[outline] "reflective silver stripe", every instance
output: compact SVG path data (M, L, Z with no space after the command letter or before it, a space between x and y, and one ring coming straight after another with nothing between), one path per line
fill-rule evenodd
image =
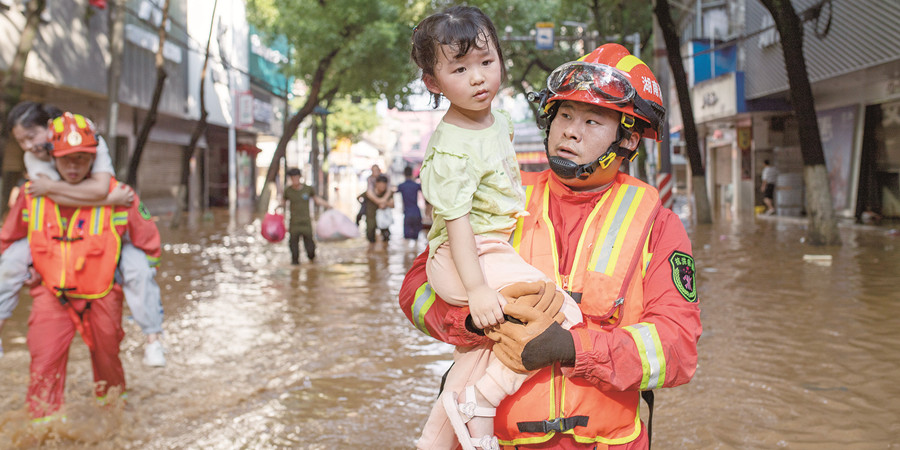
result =
M624 187L626 191L618 208L615 212L609 231L603 239L594 269L595 272L605 272L607 266L612 253L614 244L618 236L618 234L637 193L638 187L628 185Z
M435 300L435 293L427 282L416 291L416 297L412 307L412 318L415 326L424 333L430 336L430 335L425 324L425 316L427 312L433 304Z
M665 380L665 360L661 349L661 345L654 324L639 323L637 324L625 327L630 331L639 351L642 362L644 373L641 384L641 389L653 389L663 387Z

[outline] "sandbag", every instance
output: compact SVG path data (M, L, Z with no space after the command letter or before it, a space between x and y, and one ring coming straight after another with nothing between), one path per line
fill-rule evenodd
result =
M322 241L332 241L349 239L359 237L359 231L358 227L351 219L335 209L330 209L323 212L316 223L316 238Z
M264 238L270 242L276 243L281 241L284 239L286 231L284 217L282 214L274 213L267 213L262 222L261 229L261 233Z

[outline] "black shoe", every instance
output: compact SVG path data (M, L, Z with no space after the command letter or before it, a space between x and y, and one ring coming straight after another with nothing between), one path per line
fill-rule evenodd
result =
M299 261L291 261L291 265L299 265Z

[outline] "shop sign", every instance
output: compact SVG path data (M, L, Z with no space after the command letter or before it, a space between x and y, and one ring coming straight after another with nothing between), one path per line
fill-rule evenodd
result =
M744 99L743 78L743 72L732 72L697 84L692 89L692 105L696 123L701 123L716 119L731 117L746 110Z

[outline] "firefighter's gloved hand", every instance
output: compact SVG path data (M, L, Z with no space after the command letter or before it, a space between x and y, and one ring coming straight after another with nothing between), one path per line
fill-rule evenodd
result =
M557 290L554 283L548 281L546 282L515 283L500 291L503 295L507 297L508 303L513 303L533 307L539 311L545 312L551 316L557 317L565 301L565 297L561 292ZM535 290L535 286L539 286L539 289ZM561 317L559 322L562 323Z
M553 288L553 284L540 281L533 282L518 282L510 284L499 291L506 299L508 303L513 303L524 304L530 306L538 306L540 310L552 309L553 306L557 312L562 307L562 301L557 305L553 302L554 298L551 296L545 299L545 295L548 291L545 285L549 284L551 291ZM468 331L480 335L485 335L484 331L475 326L471 316L467 316L465 324ZM506 321L511 318L507 314ZM548 292L552 295L552 291Z
M509 303L526 303L533 306L537 301L543 292L544 286L544 282L537 281L533 282L518 282L510 284L499 291L506 298Z
M494 341L493 352L507 367L519 373L524 373L544 367L558 361L565 365L575 365L575 351L574 340L569 332L561 327L562 313L557 313L555 317L530 306L515 304L507 304L504 308L504 312L524 323L518 324L508 321L486 330L486 334Z

